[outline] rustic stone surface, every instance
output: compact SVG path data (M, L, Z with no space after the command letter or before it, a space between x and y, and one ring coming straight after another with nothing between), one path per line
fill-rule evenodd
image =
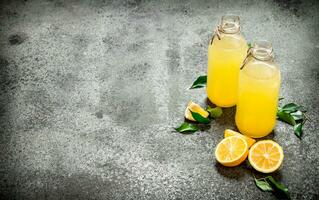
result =
M120 1L64 1L60 0L12 1L0 1L0 78L1 82L0 111L0 195L1 199L237 199L276 199L272 194L260 192L254 184L252 174L260 176L245 163L235 168L225 168L216 163L213 154L214 147L222 138L224 128L234 128L234 108L224 110L224 114L220 119L213 121L208 129L189 135L179 134L171 130L182 122L185 106L189 100L205 105L205 89L187 90L196 77L206 73L206 59L207 45L213 29L220 17L228 12L241 14L242 30L248 41L267 39L273 42L277 62L281 68L282 74L281 96L286 97L281 103L296 102L306 106L312 121L305 124L302 141L295 137L291 126L279 122L271 137L284 147L285 158L282 169L273 176L289 187L293 199L318 199L319 178L319 131L318 127L319 99L318 93L319 73L319 3L315 1L235 1L191 1L167 2L134 0Z

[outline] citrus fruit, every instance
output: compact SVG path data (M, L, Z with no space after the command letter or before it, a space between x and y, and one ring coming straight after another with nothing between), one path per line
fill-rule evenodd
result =
M265 173L270 173L275 171L281 166L284 156L282 148L279 144L271 140L263 140L256 143L250 148L249 153L248 159L253 168L260 172Z
M256 142L256 140L246 136L238 132L228 129L227 128L224 132L224 137L237 136L242 137L247 143L249 148L250 147Z
M193 117L191 112L190 111L200 114L202 117L207 118L209 114L206 110L205 110L199 105L191 101L188 104L188 105L185 111L185 118L192 121L196 121Z
M246 158L248 154L248 145L246 141L241 137L237 136L231 136L223 139L217 146L215 150L215 154L216 160L220 163L225 166L231 167L236 166L243 162Z

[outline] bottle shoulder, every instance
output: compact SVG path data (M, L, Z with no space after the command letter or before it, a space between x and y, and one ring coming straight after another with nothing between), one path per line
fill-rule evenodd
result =
M270 60L268 61L262 61L252 58L250 58L246 63L242 70L241 70L244 74L253 78L264 79L270 79L278 77L280 77L280 70L278 65L274 62Z
M216 35L213 39L213 43L208 46L220 49L228 49L228 50L245 48L246 49L248 48L247 43L244 37L241 33L237 33L239 34L221 34L219 39Z

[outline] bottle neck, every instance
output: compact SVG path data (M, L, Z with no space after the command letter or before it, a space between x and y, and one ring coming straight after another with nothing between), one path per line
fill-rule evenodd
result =
M219 28L222 33L229 34L235 34L240 32L240 21L239 16L233 15L225 15L224 17L223 15L221 22L219 26Z
M270 61L274 59L273 51L271 43L267 41L258 41L256 42L255 42L251 50L251 53L254 58L263 61Z
M240 68L241 69L243 69L247 63L248 62L252 60L250 59L254 59L266 62L268 61L273 62L274 60L274 56L273 52L272 45L270 42L266 41L258 41L253 44L253 46L248 51L248 53Z

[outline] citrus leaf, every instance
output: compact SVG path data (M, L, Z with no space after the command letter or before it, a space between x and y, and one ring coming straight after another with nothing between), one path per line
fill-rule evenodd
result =
M194 82L190 88L190 89L201 88L206 86L207 79L207 75L202 75L204 76L199 76Z
M223 112L221 108L219 107L211 108L213 107L208 106L206 109L206 111L208 111L210 115L210 117L215 118L217 118L221 116Z
M293 116L290 115L292 114L282 111L283 110L279 110L277 113L277 115L280 120L285 122L294 126L295 124L296 126L296 122L293 117Z
M301 123L297 123L299 124L294 125L294 132L296 136L300 139L302 135L302 128L303 124Z
M193 118L194 118L197 122L206 124L210 122L210 120L209 119L202 116L198 113L194 112L190 110L191 113Z
M273 191L272 187L270 186L268 182L264 180L258 179L255 178L255 183L258 188L265 192L272 191Z
M287 188L282 184L278 182L271 176L267 176L266 178L265 176L265 179L273 189L275 193L282 196L287 199L290 199L289 192L288 193L288 188Z
M304 119L304 114L299 110L298 110L295 112L289 114L293 117L295 121L302 120Z
M294 103L289 103L285 105L281 108L281 110L289 113L294 112L296 112L300 107L301 106Z
M307 120L308 119L306 115L305 114L306 110L305 107L302 106L294 103L288 103L282 107L278 107L277 116L279 119L280 120L290 124L294 126L294 132L296 136L300 139L301 139L302 135L302 127L303 125Z
M198 127L196 125L184 122L180 127L174 129L178 132L183 133L192 133L197 131L198 129Z
M247 43L248 48L252 48L252 44L251 43Z

